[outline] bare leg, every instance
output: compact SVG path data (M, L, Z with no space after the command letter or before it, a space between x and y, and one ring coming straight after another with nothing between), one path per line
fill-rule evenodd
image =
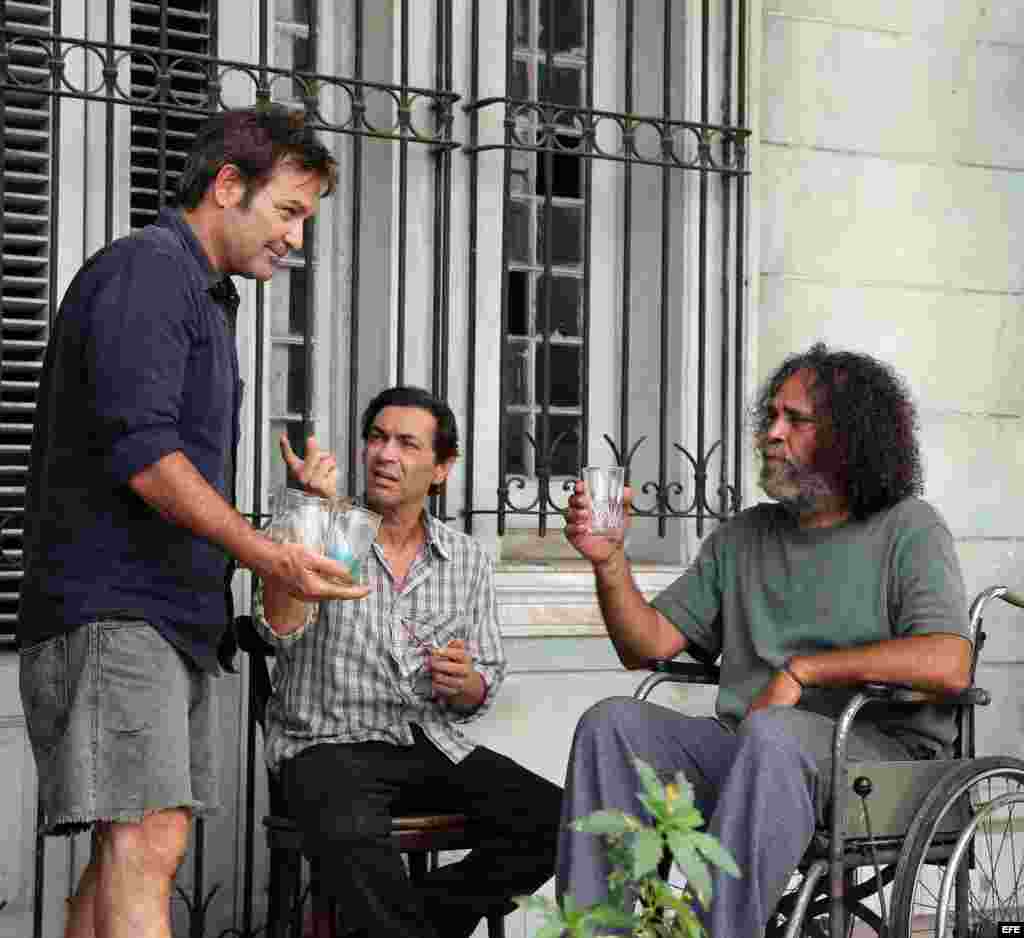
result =
M65 938L95 938L95 897L98 880L97 845L95 832L93 838L92 855L89 863L83 872L75 894L68 902L68 916L65 931Z
M170 897L173 878L186 849L192 812L181 807L148 814L140 823L111 823L104 826L99 839L98 859L87 868L72 907L72 918L69 922L68 938L138 938L171 938L170 921ZM91 904L93 908L94 931L70 931L73 922L84 921L86 909Z

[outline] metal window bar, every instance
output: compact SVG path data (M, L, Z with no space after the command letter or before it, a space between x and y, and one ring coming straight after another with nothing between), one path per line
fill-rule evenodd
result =
M635 109L633 48L636 42L636 0L624 0L624 71L621 112L593 106L589 80L587 103L579 106L546 100L542 93L528 100L511 97L515 48L514 4L508 3L506 26L506 97L477 98L479 58L474 47L473 92L464 107L471 119L469 141L471 204L478 204L479 160L490 150L503 152L505 188L504 199L501 315L503 376L509 369L510 300L511 154L518 150L549 161L559 154L573 153L588 167L586 203L590 202L589 168L595 159L623 163L623 222L621 259L623 278L619 440L603 435L616 461L630 473L632 459L647 437L631 438L631 377L633 222L631 214L635 171L644 166L661 168L660 256L657 479L634 482L634 514L657 520L659 536L666 537L668 520L694 519L700 536L709 520L719 520L739 508L741 493L743 402L743 318L746 158L746 3L734 0L714 5L724 22L721 60L711 46L712 4L702 0L700 11L699 121L674 116L672 65L676 57L672 26L681 4L663 0L662 97L661 114L638 114ZM670 272L674 258L672 230L673 179L678 171L698 172L696 288L697 356L696 453L669 438L669 339L674 316L670 305ZM527 488L527 478L511 471L508 462L510 401L503 381L499 395L497 507L481 507L473 504L475 463L467 461L465 528L471 533L476 515L497 515L497 533L505 535L509 516L536 516L538 534L546 533L548 515L564 508L552 498L550 472L551 441L549 400L544 396L541 418L544 425L531 444L538 458L537 494L529 504L516 503L512 492ZM718 440L709 445L708 386L712 180L718 180L721 221L721 324ZM504 113L503 143L480 143L480 116L487 111ZM669 459L671 449L693 475L692 495L681 504L684 486L670 480ZM711 122L712 61L720 61L723 75L721 122ZM585 277L584 336L591 325L590 270ZM641 132L660 140L660 151L652 154L637 143ZM478 267L470 267L470 322L477 317L473 296ZM717 492L711 491L710 466L717 457L721 466ZM568 125L578 133L578 142L568 147L559 130ZM616 148L601 143L601 131L613 128ZM473 6L473 34L479 42L479 0ZM550 290L542 314L544 333L550 325ZM545 334L542 339L550 382L550 338ZM588 401L589 375L583 370L581 400ZM471 344L468 391L472 401L474 366ZM587 0L588 30L593 28L594 3ZM473 229L469 255L475 256L477 229ZM594 419L585 412L582 429L585 434ZM588 68L593 68L592 37L588 44ZM545 193L545 208L550 213L551 189ZM532 136L520 129L523 125L540 130ZM545 276L551 272L550 253L544 263ZM554 4L545 0L550 23ZM546 55L550 72L550 36Z

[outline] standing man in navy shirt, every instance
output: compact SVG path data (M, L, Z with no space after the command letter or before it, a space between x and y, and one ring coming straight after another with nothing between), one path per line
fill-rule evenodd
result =
M336 164L296 111L271 106L217 113L200 132L179 185L179 208L163 210L154 224L99 251L75 276L53 325L40 384L24 523L24 576L18 625L21 694L37 766L46 833L69 833L94 826L94 853L69 907L66 938L170 938L169 900L174 873L186 849L191 817L217 807L215 693L216 649L228 623L224 586L230 557L291 594L308 600L361 598L367 589L351 585L343 567L298 545L276 544L256 531L231 505L241 392L233 325L239 300L231 275L268 281L288 251L301 249L303 224L336 183Z

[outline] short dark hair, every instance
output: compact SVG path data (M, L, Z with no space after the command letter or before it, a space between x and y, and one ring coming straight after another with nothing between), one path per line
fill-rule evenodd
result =
M178 182L178 204L187 210L196 208L219 171L226 163L236 166L246 185L244 208L283 160L294 164L300 169L317 173L326 183L325 196L333 193L337 180L337 163L308 125L305 112L278 104L268 104L255 107L225 110L214 114L198 132L187 162Z
M920 453L917 412L905 382L888 365L868 355L846 351L832 351L822 342L806 351L789 356L763 386L752 409L757 433L766 433L773 416L772 402L784 382L799 372L810 373L809 391L817 414L823 418L814 467L823 472L848 499L853 517L864 518L923 490L923 471Z
M377 414L386 407L413 407L427 411L436 419L433 442L436 466L459 455L459 443L456 419L449 405L425 389L414 386L394 386L381 392L371 400L363 414L362 423L362 440L367 442ZM441 486L431 486L430 494L438 494Z

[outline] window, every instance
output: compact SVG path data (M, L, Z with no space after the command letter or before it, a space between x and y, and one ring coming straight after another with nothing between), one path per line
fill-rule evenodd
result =
M744 442L741 438L745 140L742 69L745 39L744 4L644 3L633 0L509 0L506 10L488 15L480 5L480 48L504 41L505 61L482 55L477 59L479 92L470 104L471 186L480 215L470 250L475 262L469 302L477 336L469 399L478 437L467 483L466 515L473 532L495 539L503 563L560 564L576 555L548 532L559 529L568 489L582 464L625 464L635 495L631 553L637 560L681 564L692 541L737 507ZM497 344L500 385L488 380ZM494 216L504 221L500 235L488 228Z
M505 429L503 458L506 474L531 478L543 473L564 477L574 476L581 465L581 428L585 421L583 368L587 351L582 326L588 200L584 162L576 153L583 143L578 129L568 114L525 107L513 110L515 121L514 138L535 147L548 137L553 147L542 152L512 150L507 174L505 290L504 361L501 394ZM578 108L587 105L587 72L590 59L583 5L579 2L552 4L538 0L516 0L510 98Z

